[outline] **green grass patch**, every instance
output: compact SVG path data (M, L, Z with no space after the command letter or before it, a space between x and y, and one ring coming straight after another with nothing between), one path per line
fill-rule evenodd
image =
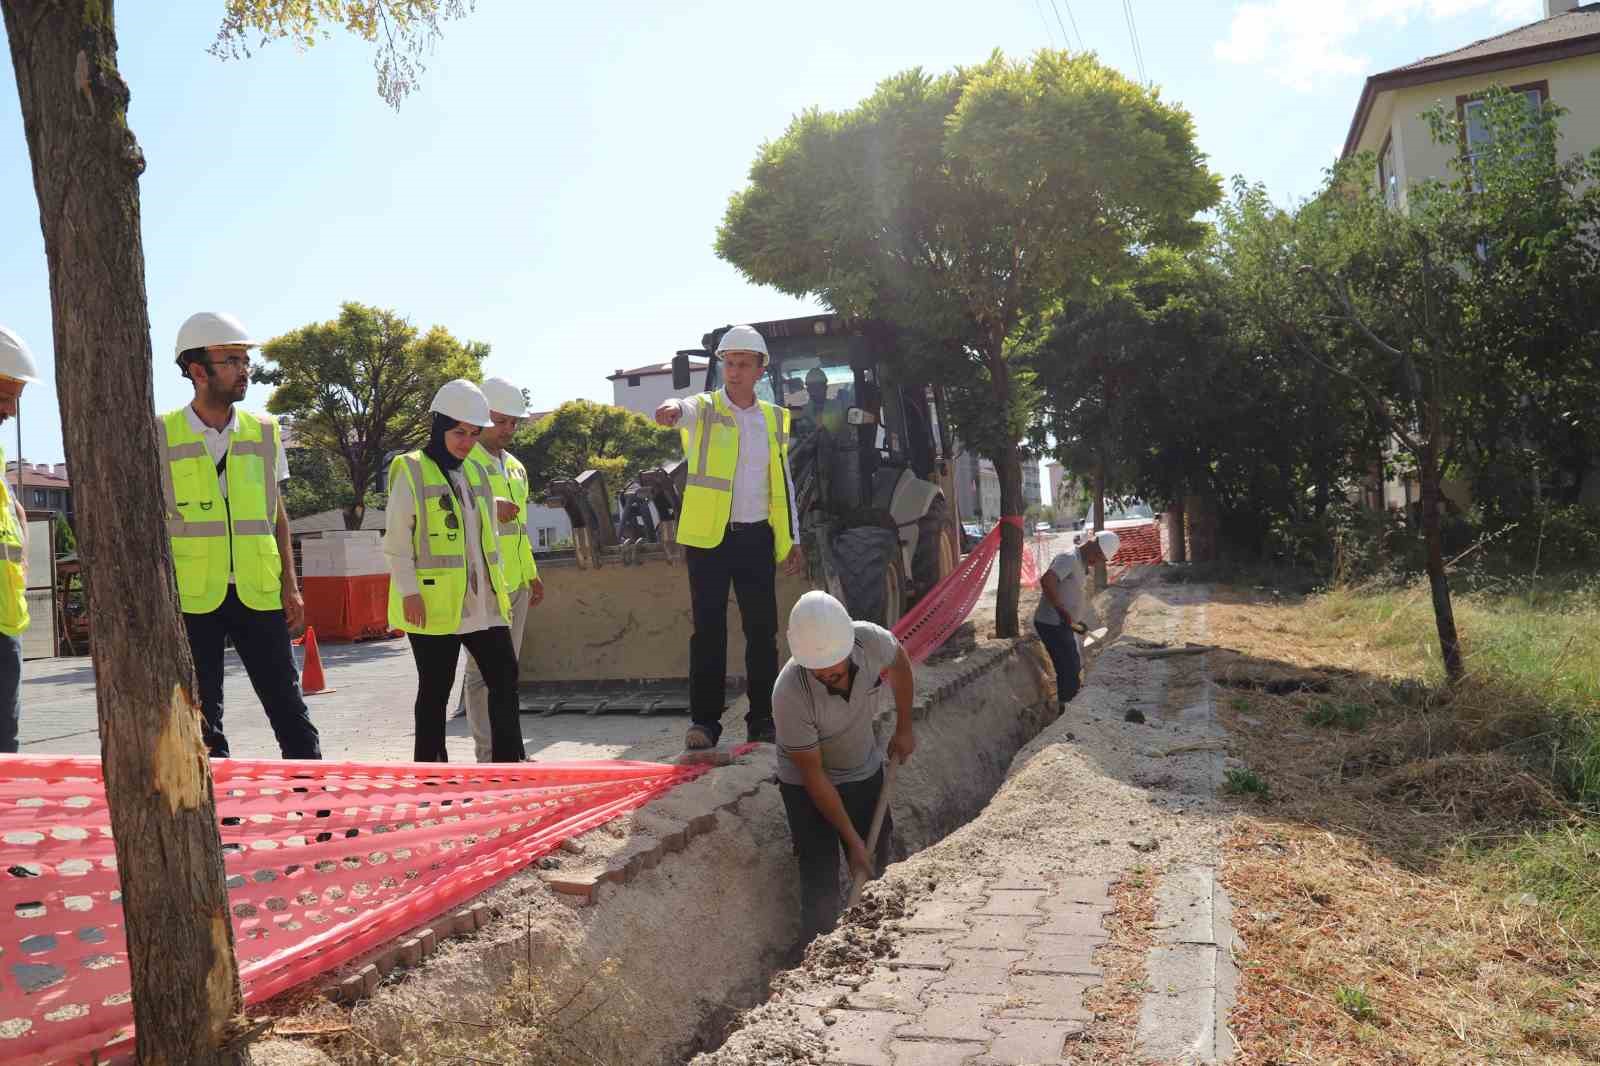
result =
M1360 732L1375 716L1376 710L1370 705L1346 701L1320 700L1302 716L1306 724L1314 727L1339 729L1349 732Z
M1565 825L1526 833L1514 840L1486 846L1473 846L1463 854L1473 867L1473 879L1485 892L1511 900L1525 894L1533 898L1524 902L1546 908L1571 935L1589 944L1600 945L1600 826L1592 823L1585 825Z
M1270 789L1267 781L1254 771L1247 769L1227 769L1225 773L1225 791L1231 794L1257 796L1263 799L1268 798Z
M1376 1020L1378 1013L1376 1008L1364 987L1339 985L1334 991L1335 1004L1352 1018L1358 1021L1367 1022Z

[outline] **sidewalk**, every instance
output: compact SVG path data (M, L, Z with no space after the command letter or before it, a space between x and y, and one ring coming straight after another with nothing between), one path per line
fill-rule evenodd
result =
M695 1060L698 1066L747 1066L776 1060L853 1066L957 1066L1086 1062L1222 1062L1233 1052L1225 1024L1233 990L1228 901L1213 877L1227 815L1217 797L1225 757L1203 656L1145 659L1142 645L1204 639L1204 590L1145 580L1108 595L1127 597L1125 623L1091 667L1086 686L1064 715L1017 755L1006 783L980 816L935 845L890 868L849 923L813 944L802 967L775 978L773 1000L751 1012L722 1049Z

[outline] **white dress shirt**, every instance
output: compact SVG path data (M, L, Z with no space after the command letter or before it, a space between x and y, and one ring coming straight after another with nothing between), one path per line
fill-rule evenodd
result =
M742 523L768 521L770 517L769 439L765 416L759 400L741 409L728 397L724 388L723 394L736 421L739 436L738 457L733 480L730 521ZM682 412L677 426L692 439L705 393L675 400ZM792 477L785 454L783 471L790 517L795 518Z

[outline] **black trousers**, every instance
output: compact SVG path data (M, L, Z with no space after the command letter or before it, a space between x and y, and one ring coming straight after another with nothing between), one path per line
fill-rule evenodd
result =
M840 865L843 843L837 831L817 807L803 785L780 783L780 794L784 802L800 874L802 936L804 944L831 928L840 910ZM864 781L835 785L850 821L864 842L869 835L872 817L884 782L884 773L881 767L874 776ZM879 875L887 864L892 830L892 815L887 810L873 857Z
M1055 671L1058 691L1058 702L1062 707L1075 696L1080 688L1081 658L1075 635L1067 626L1034 621L1035 628L1050 657Z
M773 529L766 523L737 527L730 525L720 544L713 548L685 547L690 586L694 629L690 642L690 699L692 723L708 731L714 742L720 739L722 715L726 705L727 648L727 608L730 584L738 601L746 644L745 667L749 705L745 723L751 732L766 728L772 724L771 693L778 674L777 640L778 628Z
M445 735L447 707L462 646L472 656L486 684L491 737L491 762L518 762L527 759L520 730L517 661L508 626L502 625L462 635L453 634L433 635L407 633L418 673L418 690L414 706L415 727L414 760L420 762L447 762Z
M230 757L229 745L223 730L224 641L231 639L276 736L281 755L286 759L321 759L319 737L302 696L285 616L282 610L255 610L244 605L231 584L220 607L206 614L183 614L200 692L203 739L212 758Z

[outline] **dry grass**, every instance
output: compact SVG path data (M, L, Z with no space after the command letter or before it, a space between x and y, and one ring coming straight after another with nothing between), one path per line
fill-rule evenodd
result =
M1375 612L1347 600L1293 603L1226 595L1208 610L1211 638L1229 651L1212 655L1222 715L1235 736L1234 754L1270 784L1270 801L1250 800L1225 851L1225 881L1235 901L1235 924L1243 940L1241 996L1231 1020L1246 1063L1578 1063L1600 1061L1600 929L1590 929L1583 900L1600 867L1582 863L1591 833L1569 803L1551 755L1557 714L1492 670L1446 698L1430 684L1425 637L1408 611ZM1557 869L1526 894L1532 860L1514 856L1519 846Z
M1155 921L1154 880L1137 872L1116 882L1110 890L1112 909L1103 922L1108 934L1106 943L1095 952L1094 960L1102 967L1103 981L1084 994L1084 1006L1095 1018L1079 1036L1068 1040L1063 1061L1074 1066L1121 1066L1139 1061L1133 1054L1133 1040L1147 981L1145 959L1154 939L1149 931Z

